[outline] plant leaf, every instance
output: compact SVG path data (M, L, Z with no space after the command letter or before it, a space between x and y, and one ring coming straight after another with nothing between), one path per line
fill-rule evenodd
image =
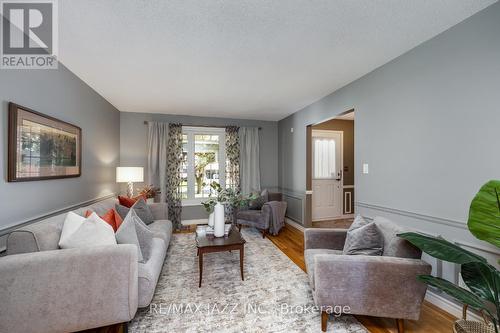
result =
M472 201L470 206L468 222L468 227L471 233L477 238L488 242L500 248L500 180L492 180L483 185Z
M418 275L417 279L429 285L439 289L446 293L457 300L474 308L477 310L481 310L486 308L485 304L482 299L473 293L463 288L459 287L452 283L446 280L436 277L429 275Z
M500 274L498 270L492 266L484 263L474 262L471 263L467 263L461 266L461 272L463 280L472 292L478 296L495 304L498 302L500 287Z
M482 257L464 249L455 244L451 243L440 237L434 237L412 232L398 234L398 236L405 239L426 253L436 258L450 262L461 264L472 262L486 262L486 260Z

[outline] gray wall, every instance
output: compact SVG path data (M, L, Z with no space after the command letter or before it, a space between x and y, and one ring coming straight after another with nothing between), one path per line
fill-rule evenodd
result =
M500 178L499 130L500 114L500 2L490 7L343 88L279 122L279 137L280 157L279 162L280 186L296 197L303 197L306 186L306 125L314 124L354 108L356 113L355 128L355 179L358 211L368 216L385 215L403 224L428 233L439 234L457 241L487 256L498 255L498 250L472 237L466 228L469 203L479 187L488 180ZM367 176L361 173L362 163L369 163L370 172ZM451 279L451 267L444 265L441 273ZM300 205L304 200L289 200L293 205Z
M0 171L3 176L0 185L0 231L8 227L44 214L112 194L117 190L115 179L115 168L119 160L119 111L62 65L57 70L0 70L0 93L1 111L0 124L3 138L0 153L3 161L0 165ZM7 183L7 133L8 105L11 101L78 126L82 128L82 176L78 178L17 183Z
M120 126L121 130L120 137L120 166L147 166L147 127L143 121L176 122L191 125L225 126L229 125L253 127L261 127L260 136L261 185L264 188L276 189L278 186L278 122L264 121L202 117L172 115L160 114L152 114L121 112L120 119ZM182 220L188 220L205 218L207 215L202 206L190 206L183 209Z

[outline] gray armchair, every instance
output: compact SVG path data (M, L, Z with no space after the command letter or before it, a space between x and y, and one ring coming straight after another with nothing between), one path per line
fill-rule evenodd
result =
M382 256L342 255L347 229L305 229L305 263L315 303L322 311L321 318L322 328L325 332L329 315L328 309L349 306L349 314L393 318L397 319L398 333L404 333L404 319L418 320L420 314L420 310L427 288L425 284L417 281L416 276L423 274L430 274L432 266L421 260L421 251L396 235L404 230L386 219L378 217L374 220L384 239L384 248Z
M284 218L287 206L286 202L282 201L282 194L278 193L268 192L268 200L259 210L247 209L243 209L237 212L236 217L236 223L241 231L242 224L243 225L256 228L262 232L264 238L269 231L272 234L277 234L284 224Z

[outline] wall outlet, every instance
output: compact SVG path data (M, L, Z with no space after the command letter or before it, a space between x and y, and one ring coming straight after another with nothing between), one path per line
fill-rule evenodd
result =
M364 163L363 166L363 171L362 169L363 174L369 174L369 165L366 163Z
M292 133L294 132L294 128L292 127L290 130L291 134Z

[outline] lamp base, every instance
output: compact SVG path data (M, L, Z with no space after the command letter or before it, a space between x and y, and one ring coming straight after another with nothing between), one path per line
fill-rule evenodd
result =
M128 182L127 191L127 195L130 199L133 195L133 182Z

